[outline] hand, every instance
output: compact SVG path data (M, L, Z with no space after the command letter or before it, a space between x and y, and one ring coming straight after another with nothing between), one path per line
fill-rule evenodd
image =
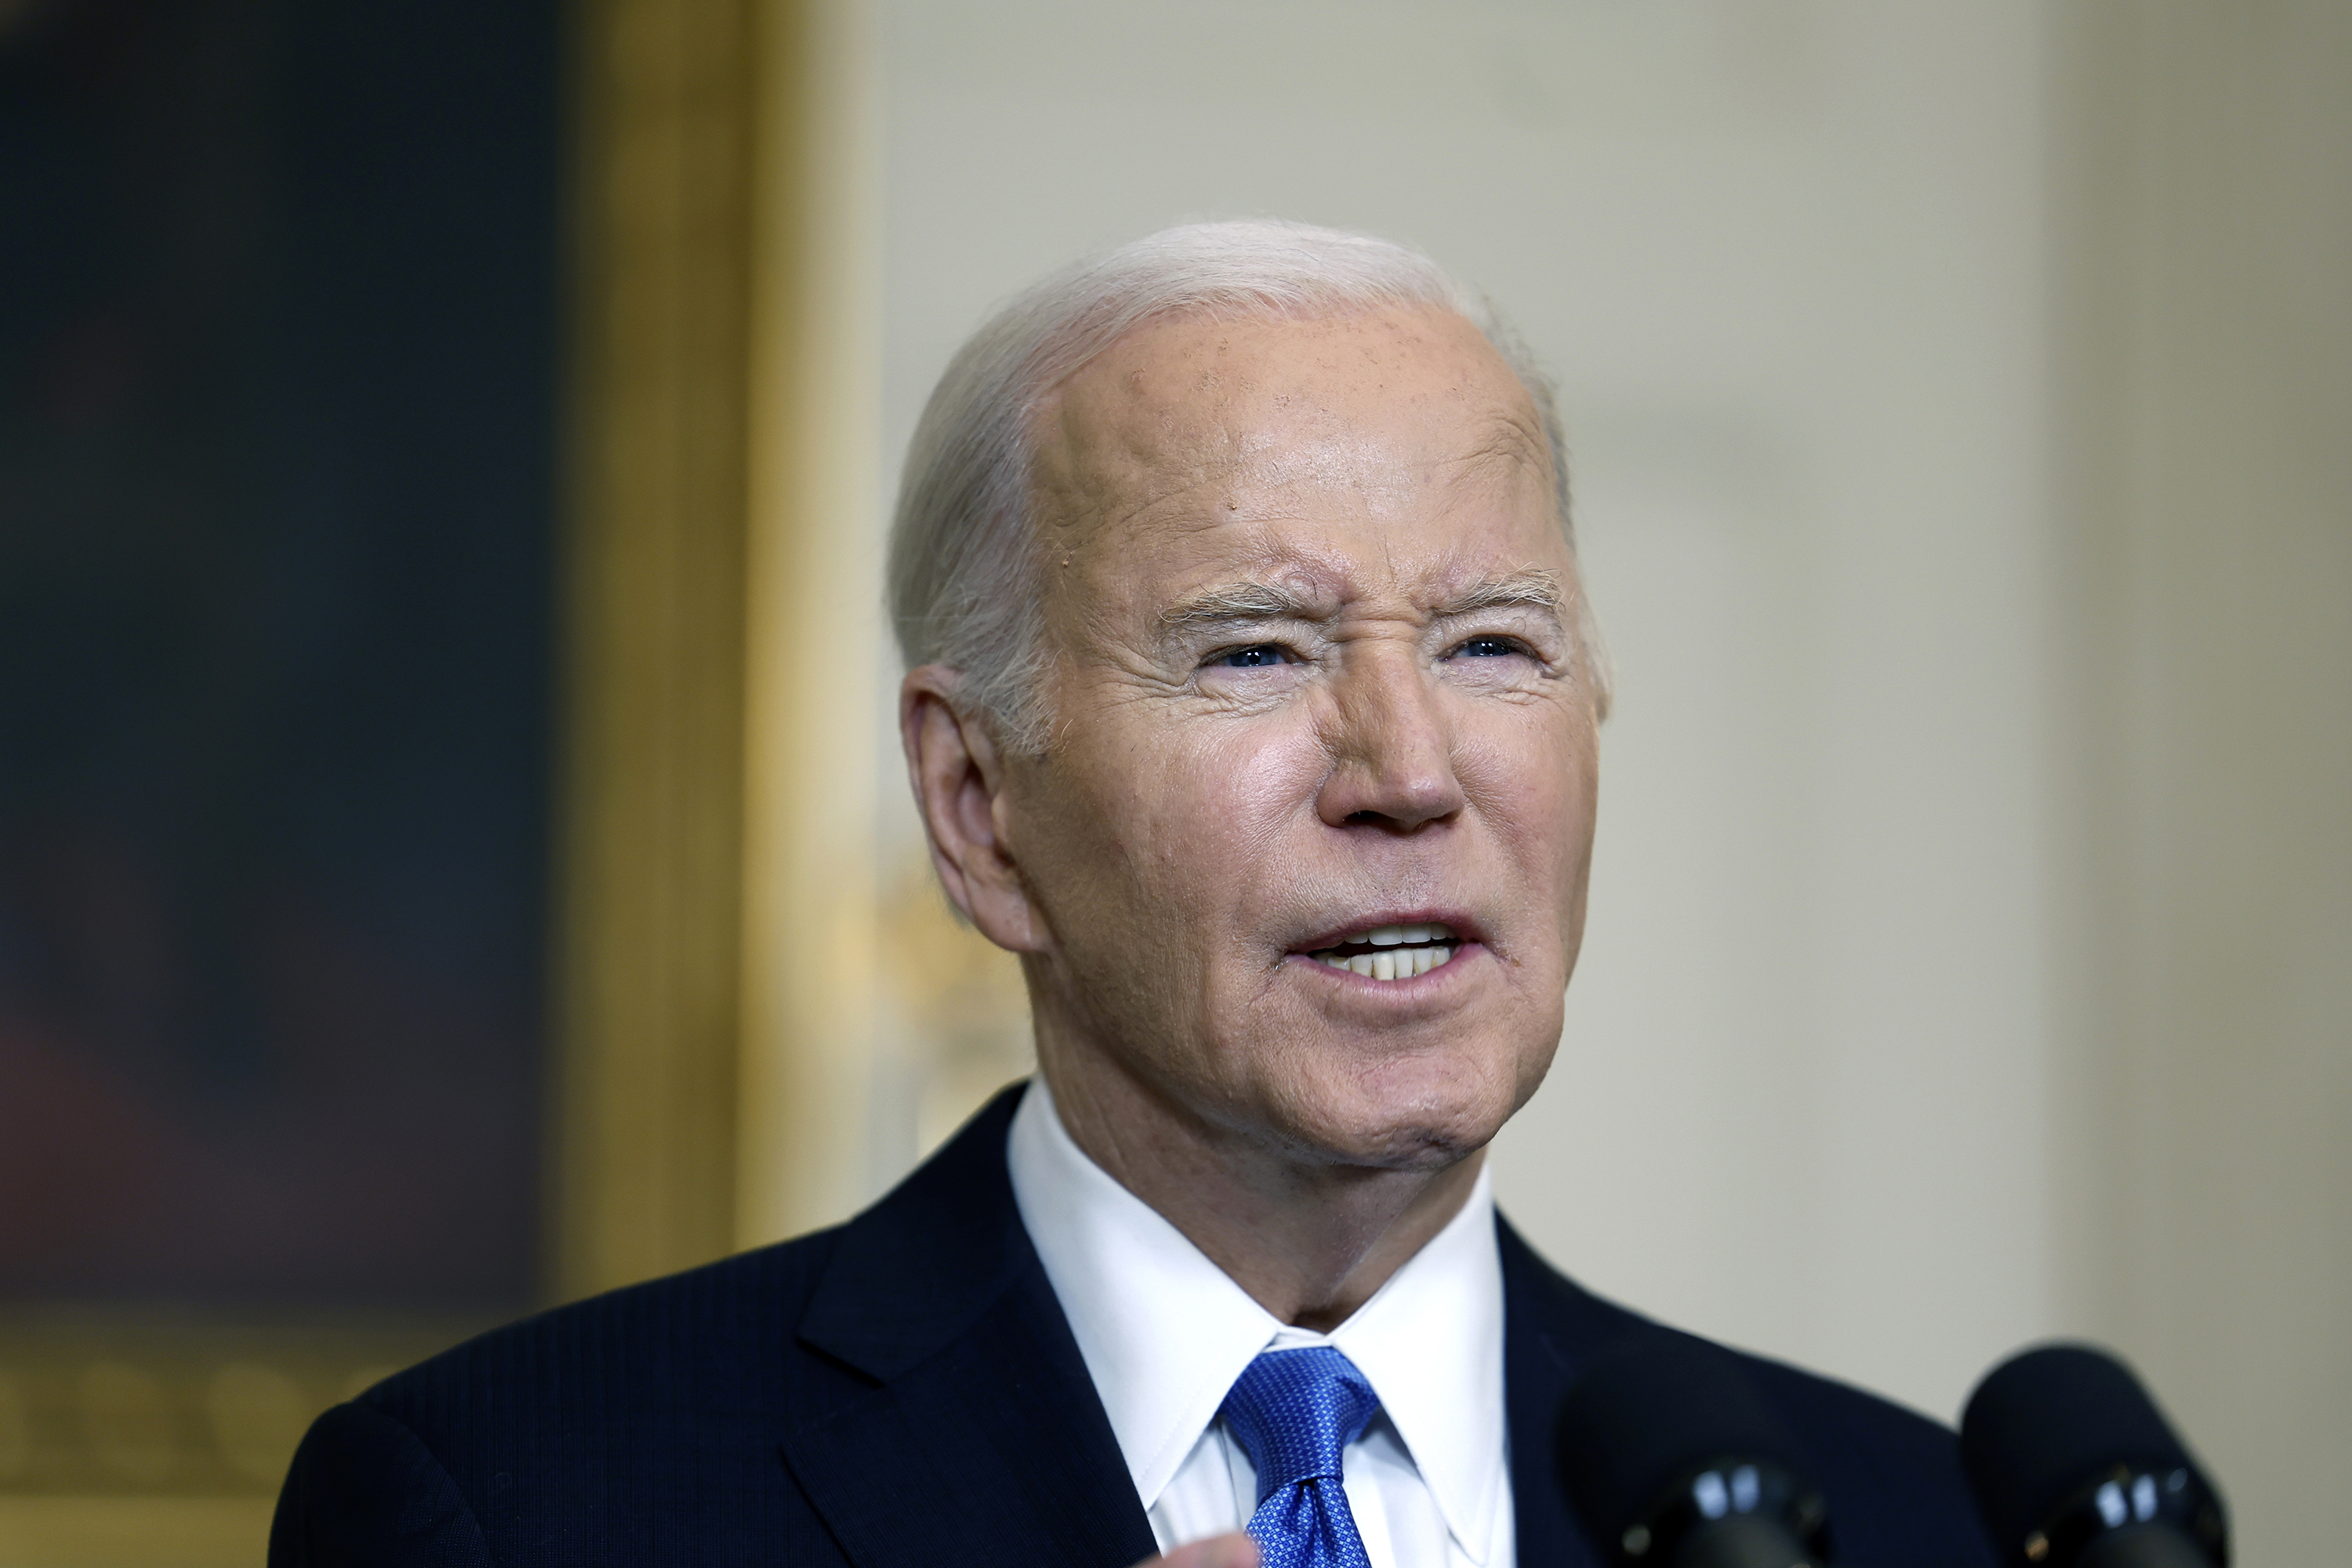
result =
M1260 1555L1255 1540L1244 1533L1236 1532L1212 1537L1181 1545L1165 1554L1137 1564L1135 1568L1259 1568Z

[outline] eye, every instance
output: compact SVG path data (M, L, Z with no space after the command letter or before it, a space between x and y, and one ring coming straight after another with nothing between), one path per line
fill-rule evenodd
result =
M1286 649L1274 644L1259 644L1228 650L1214 656L1208 661L1211 668L1257 668L1276 666L1287 662L1291 657Z
M1523 654L1528 651L1515 639L1497 636L1476 636L1466 640L1454 650L1454 657L1476 658L1504 658Z

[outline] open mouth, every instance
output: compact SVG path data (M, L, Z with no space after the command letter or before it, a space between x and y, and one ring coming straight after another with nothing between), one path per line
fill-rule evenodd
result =
M1317 961L1373 980L1391 981L1411 979L1444 964L1453 959L1461 941L1448 925L1433 923L1379 926L1356 934L1337 944L1312 952L1308 956Z

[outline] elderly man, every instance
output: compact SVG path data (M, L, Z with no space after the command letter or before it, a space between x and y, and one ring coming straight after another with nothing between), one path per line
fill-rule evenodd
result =
M1162 1552L1195 1568L1477 1568L1599 1563L1555 1475L1553 1416L1581 1368L1644 1326L1550 1270L1495 1215L1481 1151L1544 1078L1582 928L1604 685L1591 656L1549 393L1484 308L1419 255L1359 236L1267 223L1192 226L1147 238L1039 285L987 324L950 365L915 437L893 543L890 594L908 666L899 709L908 769L946 893L983 934L1021 957L1034 1015L1039 1078L1005 1092L899 1189L844 1227L562 1310L460 1347L320 1417L294 1464L271 1544L275 1563L1131 1563ZM1754 1361L1752 1383L1803 1442L1829 1499L1843 1560L1915 1568L1989 1563L1945 1429L1856 1392Z

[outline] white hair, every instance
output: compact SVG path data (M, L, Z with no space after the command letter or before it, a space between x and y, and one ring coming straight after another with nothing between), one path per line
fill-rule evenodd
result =
M1465 289L1419 251L1368 236L1278 220L1194 224L1164 230L1069 267L1015 296L963 344L930 396L909 446L889 548L887 585L896 633L908 668L937 661L961 672L962 699L993 718L1005 742L1032 752L1043 749L1048 726L1040 689L1045 653L1041 566L1032 520L1031 416L1039 401L1142 323L1174 314L1312 319L1402 305L1449 310L1475 325L1521 381L1542 419L1553 459L1559 521L1573 550L1562 433L1550 383L1483 296ZM1578 588L1574 613L1579 660L1599 702L1607 699Z

